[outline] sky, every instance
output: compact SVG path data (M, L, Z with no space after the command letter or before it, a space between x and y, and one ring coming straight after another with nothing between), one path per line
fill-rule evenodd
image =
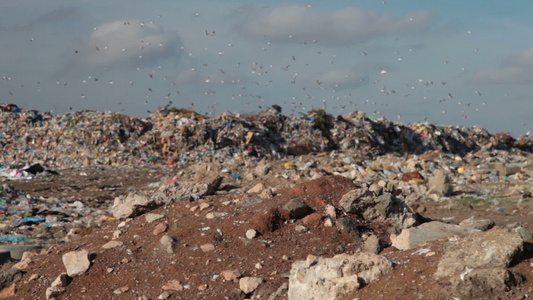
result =
M528 15L533 9L533 0L497 0L447 1L413 0L259 1L163 0L153 1L119 0L110 1L94 0L19 0L0 3L0 102L16 103L21 108L58 113L85 110L113 111L143 117L165 105L193 109L202 114L216 116L223 112L254 113L278 103L286 115L297 115L321 108L334 115L360 110L371 116L407 123L427 121L441 125L482 126L492 133L508 131L517 137L533 130L533 39L533 19Z

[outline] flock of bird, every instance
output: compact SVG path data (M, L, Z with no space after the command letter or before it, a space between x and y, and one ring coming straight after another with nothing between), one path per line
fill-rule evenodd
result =
M456 96L453 91L446 90L454 79L428 78L399 84L403 68L406 63L416 64L416 49L408 48L393 51L388 63L380 65L379 60L384 54L376 55L369 49L360 49L358 53L337 55L331 47L323 46L318 38L296 44L294 52L287 52L288 46L279 42L269 41L268 36L258 42L240 41L221 29L190 27L198 32L197 43L206 43L202 52L198 46L192 51L184 44L176 44L180 63L160 64L156 59L153 66L140 62L145 58L142 51L150 51L151 47L167 47L167 41L151 42L140 40L138 49L122 48L123 52L133 51L138 54L139 66L131 66L137 74L125 72L120 79L110 77L117 74L112 67L103 66L101 70L86 75L84 79L68 78L57 79L55 83L60 89L76 83L79 98L67 105L70 110L90 105L90 101L97 101L93 97L95 86L105 84L105 89L115 88L119 96L114 96L116 107L107 106L110 110L135 111L135 106L145 105L144 111L151 113L157 106L170 105L178 107L187 107L212 116L231 107L235 110L260 110L275 104L281 105L293 115L313 109L323 108L334 114L362 110L377 117L385 116L403 120L410 110L419 111L421 103L428 103L427 110L440 112L441 117L436 120L428 114L419 116L417 121L447 121L445 115L452 113L465 119L487 107L480 90L472 90L471 95ZM97 45L92 49L73 49L74 56L83 56L89 51L96 51L100 55L106 55L110 45ZM156 21L143 22L123 21L123 27L136 26L140 30L149 25L159 25ZM119 99L121 91L126 90L127 86L136 92L136 99ZM342 70L336 78L332 72L333 79L316 74L318 69L326 73L332 70ZM13 90L9 90L9 101L20 102ZM443 65L454 64L449 56L442 60ZM29 37L28 42L35 44L41 37ZM37 91L41 91L43 79L35 83ZM180 80L180 73L189 74L188 80ZM459 66L457 72L467 72L467 66ZM2 80L8 82L14 79L10 76L2 76ZM201 12L193 12L193 18L201 18ZM413 99L411 109L407 99ZM289 32L287 36L290 40L294 36ZM163 19L164 15L158 14L157 19ZM100 27L94 27L93 32L99 31ZM244 50L239 50L239 45L243 45ZM467 31L465 35L471 35L472 31ZM478 52L479 48L474 48L472 52Z

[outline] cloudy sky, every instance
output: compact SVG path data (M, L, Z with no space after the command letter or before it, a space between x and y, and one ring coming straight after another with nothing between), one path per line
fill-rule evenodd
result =
M358 110L366 111L370 115L408 123L427 120L438 124L483 126L492 132L509 131L519 136L533 129L533 39L533 19L528 15L533 9L532 1L481 0L463 1L392 0L280 1L250 1L170 0L148 1L124 0L107 1L95 0L19 0L0 3L0 102L12 102L23 108L57 113L86 109L122 112L143 117L171 101L172 106L190 108L211 116L225 111L255 112L274 104L281 105L287 115L322 108L335 115Z

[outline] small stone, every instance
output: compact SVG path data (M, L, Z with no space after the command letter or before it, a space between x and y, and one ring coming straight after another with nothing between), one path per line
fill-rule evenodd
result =
M162 300L169 299L167 298L171 297L172 294L170 292L166 291L164 292L158 296L158 299Z
M258 263L255 264L255 268L258 269L262 269L263 267L263 265L262 264L258 262Z
M333 220L337 219L336 218L336 210L334 206L330 204L327 204L325 208L326 213L326 217L327 216Z
M259 183L247 191L248 194L258 194L262 192L262 191L266 189L266 187L263 183Z
M110 249L115 248L119 246L122 246L123 244L123 242L121 241L111 241L103 245L102 246L103 249Z
M198 285L198 290L201 291L205 291L208 287L208 285L207 284L203 284L199 286Z
M160 240L160 244L163 246L165 251L170 254L174 253L174 248L175 242L173 238L167 235L163 235Z
M239 280L239 286L240 290L244 292L246 294L248 294L256 290L263 281L262 278L256 277L244 277Z
M282 258L282 260L286 260L285 261L289 260L289 257L287 255L283 255Z
M211 213L207 213L206 216L207 219L212 219L225 217L228 214L225 212L209 212Z
M529 230L527 228L520 226L520 227L513 229L518 233L519 233L523 240L527 241L533 239L533 237Z
M242 275L236 270L224 270L226 271L222 271L221 274L226 281L232 281L237 279Z
M154 228L153 233L153 235L158 235L164 232L168 229L168 224L164 223L160 223Z
M201 250L204 252L211 252L215 250L215 246L211 243L206 243L208 244L204 244L200 246Z
M46 289L46 299L48 300L52 298L54 298L64 293L67 290L63 287L50 287Z
M63 255L62 260L65 267L67 271L68 276L74 277L75 276L80 275L84 273L88 270L90 266L89 255L88 251L84 250L76 251L69 252Z
M307 231L307 228L305 226L301 225L296 225L295 228L296 231L302 233Z
M160 219L164 218L166 216L159 214L152 213L148 213L145 215L145 219L147 223L151 223Z
M109 267L108 269L107 267L107 273L110 273L114 271L114 268Z
M66 287L72 280L66 273L62 273L52 282L51 287Z
M183 291L183 287L179 281L177 280L170 280L164 285L162 287L163 290L168 290Z
M33 274L29 277L28 281L32 281L37 279L41 276L37 274Z
M202 211L210 207L211 205L208 203L203 202L199 204L200 211Z
M115 230L113 233L113 239L118 239L122 233L123 232L119 230Z
M377 236L373 235L370 235L366 240L363 247L364 251L369 253L378 254L383 250L383 246L381 242Z
M327 227L332 227L333 225L333 221L329 218L327 218L324 223L324 226Z
M246 233L246 237L251 240L252 239L256 237L257 235L257 231L253 229L248 229Z

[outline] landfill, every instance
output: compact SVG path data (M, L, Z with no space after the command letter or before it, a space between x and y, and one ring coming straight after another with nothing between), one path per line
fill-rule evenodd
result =
M57 115L21 110L11 106L0 113L0 242L0 263L21 260L25 251L46 253L55 246L83 240L95 230L121 221L119 229L132 220L157 208L184 206L181 210L196 215L206 209L206 220L215 220L238 216L242 213L258 214L245 209L236 213L210 211L215 207L238 210L239 205L258 207L287 200L280 210L273 210L263 218L260 213L251 223L257 225L245 233L249 241L280 225L277 219L296 224L295 231L303 233L325 220L325 227L332 227L357 239L367 236L354 229L364 223L380 234L381 227L388 227L391 240L403 230L430 221L421 215L436 206L448 210L479 210L515 221L510 228L529 233L533 215L527 207L533 196L533 138L529 135L514 137L507 133L490 133L483 128L439 125L424 123L407 124L367 116L364 112L358 111L334 117L321 109L297 116L285 116L278 105L255 114L223 113L216 117L208 118L191 110L163 107L145 119L112 112L83 111ZM328 203L329 196L322 189L338 192L334 186L343 182L355 188L335 203ZM176 241L168 237L160 243L172 254ZM161 227L162 232L184 227L176 223ZM211 243L199 247L204 252L215 251ZM492 227L494 223L479 224L472 219L473 226ZM206 197L221 198L206 204ZM202 224L200 230L209 231L211 227ZM105 247L123 247L119 242ZM353 214L357 219L347 218L346 214ZM128 257L136 252L128 248ZM289 211L290 215L283 215L282 209ZM451 222L454 217L438 221ZM163 215L153 214L156 219Z
M168 176L169 180L199 180L215 173L225 177L223 187L217 193L244 193L257 183L288 184L332 174L363 182L390 181L400 187L407 203L416 206L419 201L441 201L449 198L452 184L454 192L475 192L477 197L494 196L496 188L482 183L515 182L514 192L528 196L533 170L533 136L515 138L507 133L492 134L480 127L437 126L429 123L404 124L380 118L372 118L360 111L334 117L323 110L316 110L296 117L283 115L278 105L255 114L223 113L211 119L190 110L162 107L146 119L113 112L84 111L55 115L33 111L23 111L12 105L0 112L0 145L2 152L0 159L0 231L0 243L20 243L40 246L70 240L83 228L113 219L110 201L117 196L124 197L128 191L114 174L117 183L100 183L96 191L103 196L96 200L83 196L79 187L58 197L52 193L46 194L43 188L25 192L27 184L38 180L53 181L66 176L80 181L93 180L102 175L86 176L97 168L104 173L121 172L127 175L127 170ZM435 170L445 169L446 188L432 187ZM143 187L155 190L163 183L154 181ZM429 181L429 186L412 183ZM63 185L76 185L73 180ZM136 186L127 189L140 189Z

